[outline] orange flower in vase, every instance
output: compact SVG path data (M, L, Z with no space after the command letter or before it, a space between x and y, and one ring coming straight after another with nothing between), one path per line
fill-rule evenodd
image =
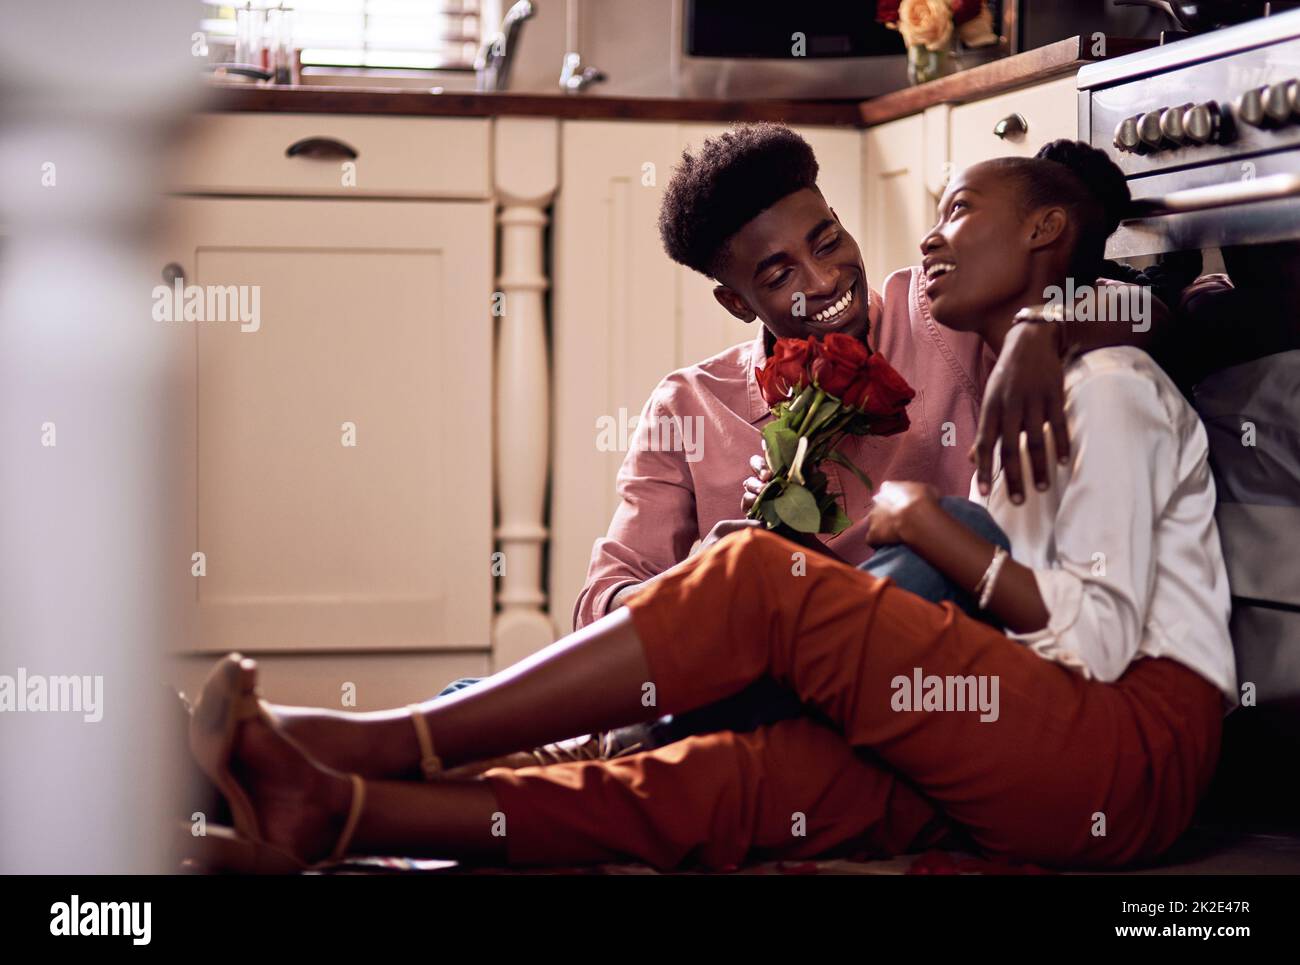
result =
M911 84L921 84L953 72L956 68L951 54L956 34L967 47L982 46L998 42L998 37L992 30L992 17L984 0L881 0L877 6L877 19L901 34L908 52L908 77Z

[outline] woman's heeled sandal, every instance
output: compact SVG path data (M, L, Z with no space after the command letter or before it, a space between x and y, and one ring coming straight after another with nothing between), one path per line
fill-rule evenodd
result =
M233 653L218 663L208 675L190 718L189 740L192 756L229 803L236 832L255 847L275 853L275 864L296 866L300 870L312 870L340 861L347 852L364 810L366 791L365 781L357 774L349 774L352 792L348 815L330 857L311 864L266 841L251 800L230 769L236 736L240 723L259 716L274 730L276 722L266 713L256 692L256 663Z
M440 757L436 754L427 722L423 715L423 708L417 704L412 704L407 706L415 731L420 753L420 769L425 781L433 781L443 774L443 765Z

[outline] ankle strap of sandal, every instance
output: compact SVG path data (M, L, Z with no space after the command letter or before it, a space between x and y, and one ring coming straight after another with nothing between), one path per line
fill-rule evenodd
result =
M425 780L433 780L442 772L443 768L440 757L435 753L433 743L427 723L423 715L423 708L417 704L407 705L415 731L421 754L420 767Z
M352 785L352 798L347 819L328 862L339 862L346 856L363 812L366 798L366 786L362 778L355 774L349 775Z

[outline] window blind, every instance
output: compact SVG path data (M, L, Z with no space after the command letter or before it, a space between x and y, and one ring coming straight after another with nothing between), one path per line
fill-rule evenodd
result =
M483 8L493 0L285 0L283 7L292 10L293 45L302 49L302 64L323 66L451 69L471 69L483 31ZM235 10L247 4L205 2L200 27L209 38L234 41L236 27ZM259 0L253 4L254 9L273 9L281 4Z

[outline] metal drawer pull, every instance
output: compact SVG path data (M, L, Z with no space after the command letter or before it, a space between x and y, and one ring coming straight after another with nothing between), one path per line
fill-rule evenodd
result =
M992 132L1001 139L1019 139L1028 133L1028 123L1021 113L1013 113L996 122Z
M314 136L301 139L289 146L286 150L286 156L291 157L301 156L316 159L334 159L341 158L356 159L359 155L357 150L344 142L334 138Z
M1300 196L1300 174L1280 173L1254 179L1215 184L1181 190L1166 195L1133 200L1126 221L1137 218L1204 210L1232 205L1283 199Z

